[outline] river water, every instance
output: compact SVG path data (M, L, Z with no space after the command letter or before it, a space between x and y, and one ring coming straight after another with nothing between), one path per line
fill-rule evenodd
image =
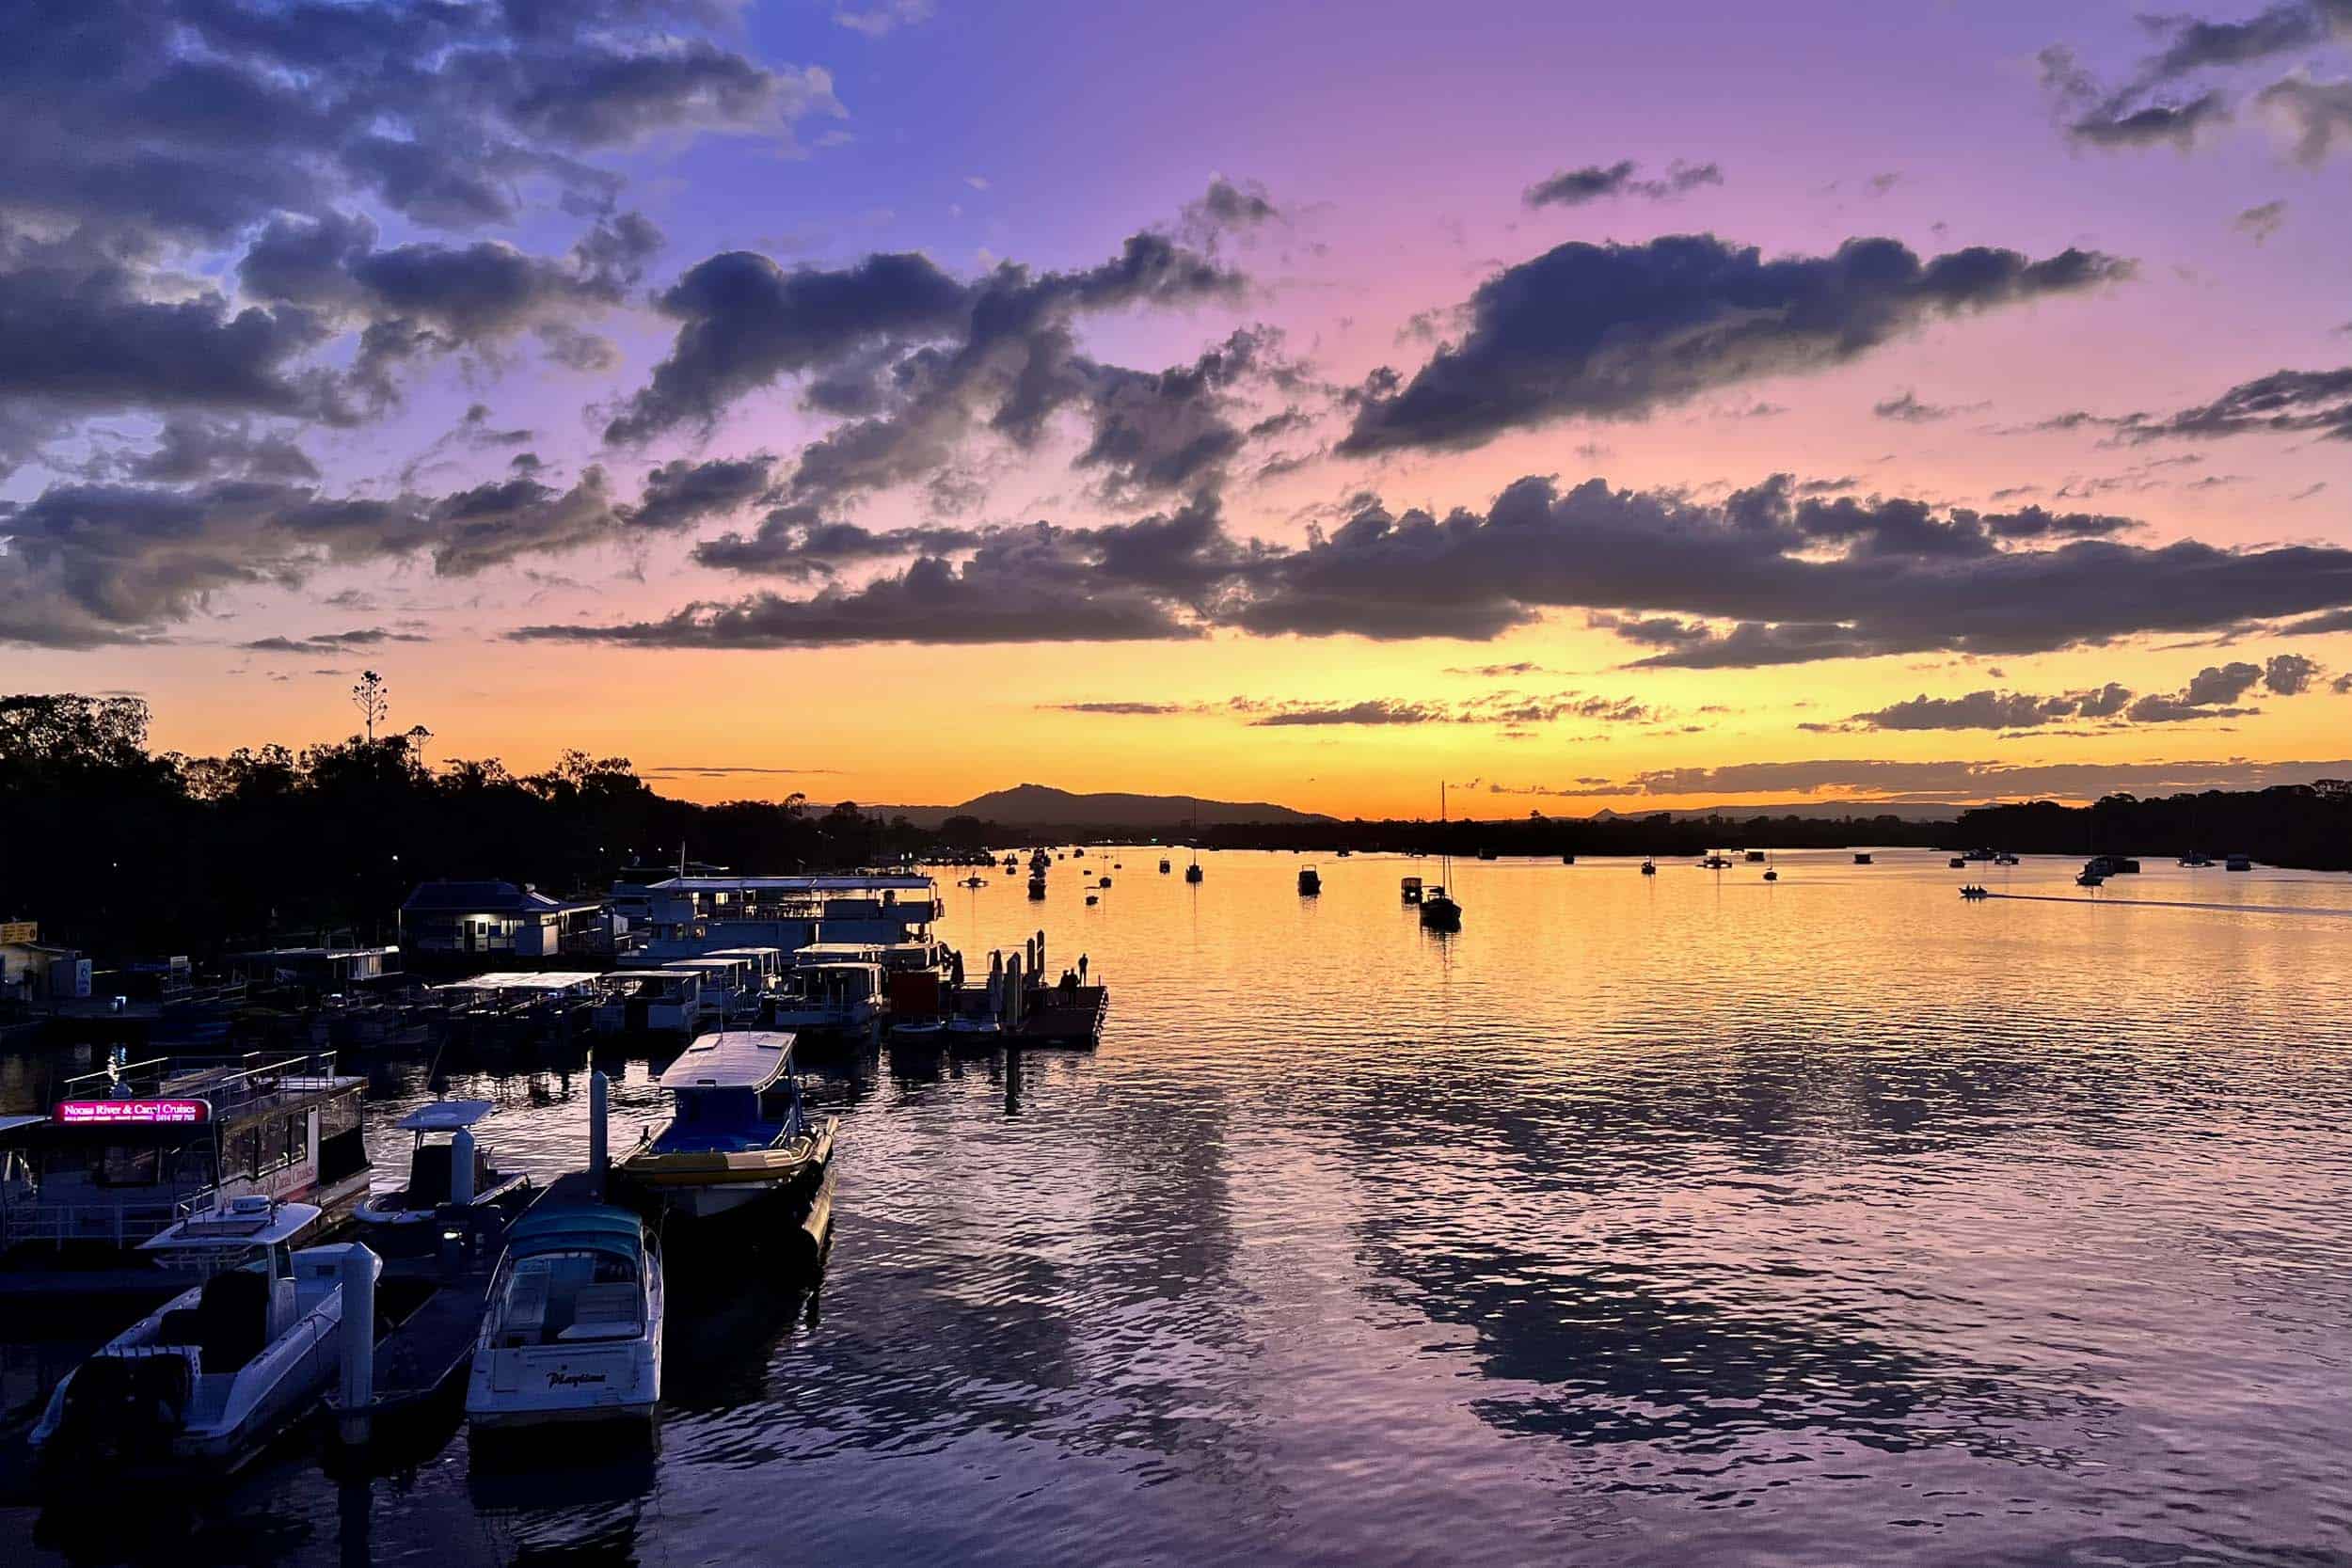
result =
M7 1560L272 1564L759 1561L1032 1563L2324 1563L2352 1553L2352 877L2159 866L2086 895L2057 860L1966 873L2012 896L1964 904L1942 855L1794 853L1724 872L1620 861L1457 863L1462 932L1425 934L1397 894L1400 875L1439 876L1437 861L1320 857L1321 896L1294 891L1303 856L1213 853L1198 888L1135 848L1057 864L1042 905L1013 878L948 892L944 934L974 958L1043 927L1053 973L1085 954L1114 997L1100 1052L947 1059L892 1053L825 1083L844 1118L834 1251L814 1300L736 1288L672 1300L667 1404L651 1463L483 1481L462 1438L411 1475L338 1485L298 1450L273 1458L194 1517L144 1536L0 1508ZM586 1085L579 1073L457 1070L449 1090L501 1101L485 1141L545 1177L582 1157ZM640 1058L615 1087L616 1144L661 1108ZM427 1096L422 1063L376 1068L381 1125ZM380 1179L396 1180L402 1133L378 1139ZM1090 909L1077 882L1110 874Z

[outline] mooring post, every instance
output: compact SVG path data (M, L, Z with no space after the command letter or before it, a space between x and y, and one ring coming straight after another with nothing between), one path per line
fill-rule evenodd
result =
M476 1142L469 1130L462 1128L454 1133L451 1153L451 1203L461 1208L469 1206L475 1198Z
M374 1256L363 1243L346 1243L339 1267L341 1285L341 1388L342 1408L339 1422L342 1440L348 1446L364 1446L369 1440L372 1421L367 1407L373 1402L373 1359L374 1344Z
M592 1069L589 1083L590 1144L588 1164L592 1196L601 1202L605 1194L608 1144L609 1080L601 1070Z

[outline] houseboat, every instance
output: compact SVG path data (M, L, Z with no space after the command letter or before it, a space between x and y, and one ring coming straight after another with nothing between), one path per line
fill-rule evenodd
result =
M315 1404L339 1369L346 1264L373 1290L381 1266L373 1253L356 1243L294 1250L297 1239L315 1230L322 1213L314 1204L280 1203L253 1193L171 1225L141 1244L167 1267L190 1273L191 1287L109 1341L58 1385L28 1439L46 1474L56 1480L116 1480L128 1470L234 1470Z
M1297 876L1297 891L1302 895L1317 895L1321 890L1321 883L1318 870L1314 867L1310 866L1301 869Z
M836 1117L815 1123L806 1114L792 1067L795 1035L781 1031L739 1031L703 1036L662 1072L659 1085L674 1097L673 1119L658 1132L648 1130L644 1142L618 1165L620 1181L654 1216L674 1215L697 1222L723 1219L745 1224L775 1225L798 1220L822 1181L836 1132Z
M474 1229L485 1212L509 1217L526 1204L532 1195L530 1179L522 1173L499 1169L490 1150L478 1145L471 1129L493 1112L493 1102L480 1100L439 1100L418 1108L393 1125L414 1134L408 1178L400 1188L368 1196L355 1212L360 1236L379 1253L395 1254L433 1250L445 1228Z
M1423 895L1423 883L1422 879L1416 876L1408 876L1401 879L1400 887L1401 901L1407 904L1420 904Z
M135 1248L187 1215L244 1196L307 1204L329 1223L341 1220L369 1190L371 1168L360 1125L364 1078L337 1074L333 1053L260 1053L208 1062L164 1058L129 1064L119 1051L103 1070L69 1079L47 1115L18 1118L3 1134L10 1179L0 1184L0 1252L26 1245L76 1250Z
M2224 862L2224 870L2230 872L2249 872L2252 868L2252 861L2249 855L2233 853L2227 856Z
M599 978L591 1026L599 1035L638 1034L691 1035L699 1028L704 1006L702 991L705 976L699 970L679 969L612 971Z
M585 1201L538 1206L515 1223L488 1292L486 1307L469 1374L465 1408L469 1429L480 1437L495 1438L556 1424L613 1423L644 1428L653 1418L660 1392L665 1291L659 1246L637 1213L619 1207Z
M701 1024L757 1018L769 987L751 959L712 956L669 959L664 967L675 970L691 970L703 974Z
M1855 852L1852 857L1852 863L1859 865L1868 865L1873 863L1872 854L1868 852Z
M931 877L911 871L825 876L755 877L686 875L653 883L644 890L647 927L643 955L649 966L753 948L775 948L787 965L801 948L820 941L887 944L926 939L945 910L939 887Z
M590 1027L602 973L586 971L496 971L431 988L441 1025L449 1037L478 1045L522 1041Z
M798 965L771 999L766 1021L771 1028L801 1033L813 1044L820 1040L860 1042L874 1037L887 1009L886 971L874 961L829 961Z
M1767 858L1766 853L1759 849L1749 849L1744 852L1743 858L1746 863L1758 864L1764 863Z

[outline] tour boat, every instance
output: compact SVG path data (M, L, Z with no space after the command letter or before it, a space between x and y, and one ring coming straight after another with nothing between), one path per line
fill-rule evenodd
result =
M787 1031L742 1031L703 1036L663 1071L658 1083L674 1097L673 1119L619 1164L620 1178L660 1211L695 1220L739 1216L765 1203L805 1203L821 1178L835 1138L836 1117L815 1123L806 1115L791 1067L795 1037Z
M495 1110L492 1101L478 1100L440 1100L419 1108L393 1125L414 1134L408 1180L402 1187L369 1196L355 1212L361 1236L379 1252L395 1253L432 1249L448 1222L461 1222L490 1213L509 1217L530 1199L531 1184L527 1175L497 1169L490 1151L476 1145L471 1129Z
M1311 866L1300 870L1297 877L1297 892L1303 895L1318 895L1322 887L1317 868Z
M639 1214L601 1203L573 1202L551 1208L542 1204L515 1223L490 1287L485 1317L469 1370L465 1409L469 1427L479 1434L500 1433L559 1423L651 1422L660 1392L665 1288L660 1254Z
M169 1227L141 1244L167 1266L194 1272L200 1281L107 1342L58 1385L28 1439L46 1471L63 1480L65 1465L96 1480L130 1468L234 1470L317 1402L339 1369L345 1260L363 1273L372 1291L382 1264L369 1249L351 1243L294 1249L293 1243L320 1221L318 1206L243 1195Z

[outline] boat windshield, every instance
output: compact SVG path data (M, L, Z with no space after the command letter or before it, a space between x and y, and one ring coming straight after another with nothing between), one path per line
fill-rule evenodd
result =
M515 1261L495 1304L492 1333L495 1345L504 1348L640 1336L644 1301L635 1260L609 1251L584 1248L539 1253Z

